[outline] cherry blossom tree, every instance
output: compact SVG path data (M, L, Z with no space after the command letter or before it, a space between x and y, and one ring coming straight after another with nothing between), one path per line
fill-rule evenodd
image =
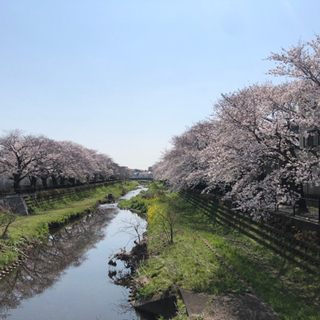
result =
M250 211L257 216L266 208L274 207L280 203L298 203L303 208L303 184L310 183L320 186L319 162L320 120L320 39L318 35L315 40L301 44L279 54L273 54L269 59L279 64L276 69L270 70L270 74L286 77L286 82L278 86L268 82L261 85L255 84L232 93L224 94L214 105L214 117L205 123L206 131L199 123L181 135L173 138L173 148L165 152L160 162L154 166L154 175L156 179L167 180L174 188L191 187L201 184L206 184L205 192L218 188L225 193L225 197L233 200L238 209Z
M29 176L33 176L36 169L35 163L37 158L38 158L45 140L44 136L23 135L23 132L19 130L14 130L9 132L4 136L0 138L0 174L13 181L15 190L19 189L19 183L25 178Z
M155 179L167 180L172 185L173 189L179 190L185 187L195 187L200 185L204 185L208 182L204 173L208 166L207 162L202 161L201 155L201 151L207 147L209 143L211 135L213 123L212 121L201 121L190 128L180 136L176 136L172 138L173 148L170 150L164 153L162 160L154 166L154 173Z
M9 132L0 138L0 176L5 177L13 181L14 189L18 191L20 182L29 177L30 187L36 187L37 182L41 180L43 186L47 186L50 177L53 185L64 184L67 180L72 183L76 181L89 182L93 180L102 179L107 179L112 177L120 179L124 179L128 177L128 170L118 165L108 156L104 154L100 154L95 150L89 149L71 141L54 141L43 136L25 135L19 130L15 130Z
M238 204L238 209L260 212L263 207L267 208L281 202L294 202L303 195L302 184L309 166L304 166L307 170L301 171L302 165L306 165L307 151L299 146L299 134L297 130L301 119L296 95L292 93L291 85L274 86L270 84L252 86L227 95L223 95L214 106L220 123L219 130L216 134L218 138L215 145L211 149L212 164L210 178L212 184L227 185L231 190L225 195Z
M112 169L114 161L107 155L105 154L96 153L94 156L95 161L96 165L95 170L93 174L94 176L94 180L102 179L106 179L110 178L113 174L113 170Z
M56 149L60 155L58 160L53 168L51 177L54 182L60 180L60 184L64 184L68 178L71 182L78 181L88 182L93 179L95 173L98 169L98 159L96 158L97 152L94 150L88 149L79 144L75 143L71 141L63 141L58 143L58 148Z
M35 169L32 173L32 175L28 175L30 182L30 187L36 187L37 182L40 178L43 186L47 187L47 179L51 176L53 169L59 162L61 155L61 149L59 153L58 145L55 141L51 139L45 138L37 156L34 162L34 169Z

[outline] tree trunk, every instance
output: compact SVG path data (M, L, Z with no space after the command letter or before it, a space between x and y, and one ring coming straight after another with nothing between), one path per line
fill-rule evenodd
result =
M41 179L43 187L47 187L47 178L45 177L41 177Z
M307 204L305 199L300 198L297 203L298 205L298 210L300 213L303 212L308 212Z
M301 182L300 187L300 191L301 197L298 202L298 208L299 212L308 212L307 204L305 198L304 200L305 194L303 190L303 186Z
M6 226L1 236L2 239L5 239L6 238L8 229L11 223L11 221L9 221L6 225Z
M6 213L7 217L6 217L7 219L5 228L1 236L2 240L3 239L7 237L7 234L9 227L14 220L15 222L16 216L12 211L11 213L10 211Z
M37 178L33 176L31 176L30 178L29 176L30 184L31 188L35 189L36 188Z
M303 190L303 186L302 183L298 185L300 186L294 186L297 188L295 188L296 190L295 191L300 194L300 198L297 203L298 207L298 211L299 213L308 212L307 204L305 199L305 194Z
M52 179L52 184L55 186L59 185L58 184L56 177L52 175L51 177Z
M20 174L14 174L14 188L15 192L17 192L18 194L19 190L19 184L21 180L20 178Z

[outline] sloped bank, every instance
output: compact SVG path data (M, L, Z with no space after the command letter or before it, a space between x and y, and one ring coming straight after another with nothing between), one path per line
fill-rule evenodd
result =
M123 181L123 182L105 186L105 185L85 190L83 192L79 191L72 197L65 195L58 190L61 197L61 201L52 201L52 195L47 192L43 195L37 195L37 206L33 203L29 203L31 210L35 213L21 217L10 226L8 239L0 239L0 278L4 276L19 265L19 261L27 258L29 252L47 238L48 234L51 229L58 228L79 218L90 213L100 204L116 200L129 191L136 189L136 182L132 181Z
M116 182L114 181L108 181L94 184L90 184L68 188L62 188L45 191L38 192L24 197L25 203L27 204L29 213L32 214L45 211L54 208L60 204L82 200L89 197L97 194L101 188L111 186L116 184L122 187L121 191L121 195L125 194L126 190L128 190L123 187L128 183L121 180Z
M161 188L157 190L150 187L149 191L119 205L126 207L132 207L143 212L145 207L148 212L149 222L147 233L148 243L148 259L142 262L137 270L132 283L133 290L130 297L134 305L142 301L151 302L158 296L175 295L178 307L178 314L175 319L184 319L188 317L185 306L180 296L179 291L187 290L196 294L201 292L208 294L208 302L213 309L220 303L226 307L232 302L236 307L240 302L247 303L250 299L250 292L214 254L210 253L198 235L202 236L272 308L282 319L318 319L319 312L320 290L317 285L320 280L318 275L312 274L284 257L282 257L266 246L252 239L231 226L222 224L214 216L206 214L201 207L188 201L177 193L165 194ZM168 199L172 199L178 203L180 208L180 215L174 231L173 244L170 244L161 226L151 219L156 210L161 211ZM222 214L228 215L228 209L218 205L216 209Z
M130 294L128 299L133 307L141 312L145 312L158 316L160 315L164 317L169 318L174 317L177 313L177 309L176 305L177 301L175 294L173 293L166 292L162 294L158 294L148 298L140 298L136 299L135 296L141 283L134 278L135 272L139 269L140 263L148 259L149 258L148 243L146 234L144 234L144 238L139 242L135 241L135 245L130 252L126 252L123 248L120 252L113 255L109 262L109 265L116 266L115 260L120 260L125 263L125 267L131 270L131 274L129 278L128 278L128 274L125 274L126 279L128 279L131 281L130 288Z

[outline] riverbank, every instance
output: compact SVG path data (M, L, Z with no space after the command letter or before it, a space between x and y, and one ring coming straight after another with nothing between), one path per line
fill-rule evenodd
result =
M140 220L142 225L146 223L136 215L127 210L121 210L117 207L117 203L106 203L100 205L92 212L68 223L57 230L51 230L49 237L28 254L28 258L22 261L18 267L0 280L0 318L16 320L50 320L63 319L92 320L96 319L105 320L109 319L118 320L126 319L139 320L147 320L132 309L125 297L128 296L130 283L126 276L130 274L123 263L118 261L116 266L108 266L108 258L121 248L126 248L129 252L134 244L131 235L121 231L124 221ZM139 186L122 197L128 199L136 195L142 190Z
M156 295L165 295L172 294L176 295L178 303L178 314L175 319L188 319L185 306L179 292L179 289L208 294L208 304L203 312L212 317L211 305L219 306L219 301L229 301L229 305L223 304L227 311L231 303L235 305L249 295L248 288L213 252L209 250L199 235L236 271L247 284L275 310L281 319L320 319L319 310L320 290L318 285L320 281L319 276L309 272L288 259L279 255L266 246L262 245L238 230L222 224L212 216L207 215L198 207L192 205L176 193L165 195L160 184L149 187L149 191L119 205L148 212L149 223L147 232L149 259L141 263L133 283L134 289L133 297L136 301L141 298L146 299ZM168 208L168 202L174 203L175 210L179 208L176 222L173 226L173 244L170 243L170 228L166 228L163 220L155 218L159 213L163 214ZM253 314L248 311L247 319L255 319ZM217 205L217 209L223 212L226 208Z
M59 201L51 201L50 197L42 199L36 208L32 207L33 214L20 217L10 225L8 237L5 239L0 239L0 267L3 273L10 271L9 267L22 259L26 258L30 250L46 239L50 228L55 228L63 225L83 215L88 214L100 204L107 200L108 195L112 194L112 197L116 200L129 191L136 189L137 181L124 181L124 182L103 186L93 189L87 190L83 193L79 192L75 195L63 198Z

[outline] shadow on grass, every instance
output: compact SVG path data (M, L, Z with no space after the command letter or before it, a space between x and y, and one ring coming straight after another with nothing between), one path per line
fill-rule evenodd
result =
M320 277L300 268L294 263L284 258L245 235L238 230L232 229L230 226L224 225L216 220L213 213L209 214L189 203L185 203L183 210L185 213L181 220L181 226L184 231L190 229L195 232L200 233L226 260L262 297L283 319L320 319L319 305L320 293L319 282L320 284ZM212 213L215 210L224 211L218 205L211 205Z

